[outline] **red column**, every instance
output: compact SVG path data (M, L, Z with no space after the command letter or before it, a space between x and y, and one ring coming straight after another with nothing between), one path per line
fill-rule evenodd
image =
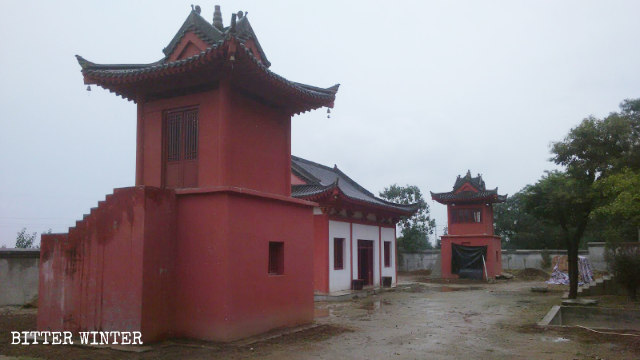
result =
M379 286L382 287L382 269L383 265L382 260L382 252L383 250L382 245L381 232L381 228L382 227L378 226L379 230L379 261L378 265L379 271Z
M350 227L350 234L349 243L350 247L349 251L350 259L350 274L351 274L350 278L350 282L354 281L353 280L353 261L354 257L353 250L353 223L351 222L349 223Z
M398 264L398 258L397 253L398 255L397 248L397 240L396 229L394 226L394 252L395 262L394 260L395 268L395 284L397 287L398 279L398 274L397 270Z

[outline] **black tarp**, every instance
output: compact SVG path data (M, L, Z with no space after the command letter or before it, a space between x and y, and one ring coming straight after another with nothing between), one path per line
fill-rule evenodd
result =
M487 246L465 246L456 244L452 244L452 273L457 274L462 278L479 279L483 279L484 267L482 256L486 261Z

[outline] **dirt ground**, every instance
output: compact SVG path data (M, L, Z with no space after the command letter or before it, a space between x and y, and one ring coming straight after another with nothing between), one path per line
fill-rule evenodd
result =
M0 315L0 360L13 358L82 359L302 359L308 358L327 359L484 359L640 359L640 336L603 335L576 328L540 328L533 325L542 318L552 305L559 304L563 289L556 288L546 293L530 292L532 286L545 286L543 282L512 280L489 284L477 282L448 283L432 281L420 274L417 284L401 286L395 290L352 301L316 303L316 326L296 332L255 342L242 342L230 344L176 340L148 346L144 352L127 352L109 349L95 349L77 346L11 345L10 330L35 330L35 310L6 310Z

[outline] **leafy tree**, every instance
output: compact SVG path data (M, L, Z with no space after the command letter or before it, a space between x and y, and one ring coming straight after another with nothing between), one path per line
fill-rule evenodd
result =
M502 237L502 247L506 249L559 249L564 247L564 243L560 227L538 218L526 210L524 202L524 189L509 197L504 203L499 203L494 205L495 232Z
M37 236L37 232L30 234L26 233L26 228L24 228L19 232L17 234L15 248L34 248L34 242Z
M626 289L629 296L632 301L637 301L637 290L640 285L640 246L628 243L626 244L617 244L610 247L606 254L606 259L609 264L617 282L621 284Z
M596 187L607 200L606 204L596 209L595 215L614 227L610 233L615 229L617 233L610 235L619 242L631 238L628 233L624 235L625 225L632 227L637 233L637 238L640 242L640 171L634 171L627 168L620 173L614 174L596 183Z
M524 189L525 208L538 218L560 226L568 252L570 285L569 297L573 299L577 298L578 268L578 249L592 214L599 206L606 206L608 200L598 190L598 183L610 176L620 172L626 167L636 168L640 166L640 144L638 140L640 132L640 100L626 100L620 105L621 113L612 113L602 120L591 117L586 118L576 127L571 130L564 140L552 144L552 161L565 167L565 171L548 172L535 184Z
M557 224L561 229L567 250L570 282L569 298L573 299L577 298L578 270L577 262L579 245L588 223L590 215L594 207L594 192L591 188L593 184L583 179L573 177L566 172L554 171L546 173L535 185L526 186L524 194L525 206L528 211L538 218L553 224Z
M417 186L413 185L400 186L394 184L386 188L379 194L383 199L393 202L406 205L411 204L418 204L418 210L413 216L401 218L397 225L401 231L401 235L398 239L398 246L406 252L411 252L425 250L433 247L428 240L428 236L433 234L435 226L435 220L430 218L429 206L424 199L420 190Z

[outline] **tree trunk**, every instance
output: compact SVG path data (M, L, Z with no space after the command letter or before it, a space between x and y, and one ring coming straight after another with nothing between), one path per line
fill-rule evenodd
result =
M579 273L578 262L578 244L579 240L571 239L568 245L568 269L570 282L569 295L569 299L577 299L577 294Z

